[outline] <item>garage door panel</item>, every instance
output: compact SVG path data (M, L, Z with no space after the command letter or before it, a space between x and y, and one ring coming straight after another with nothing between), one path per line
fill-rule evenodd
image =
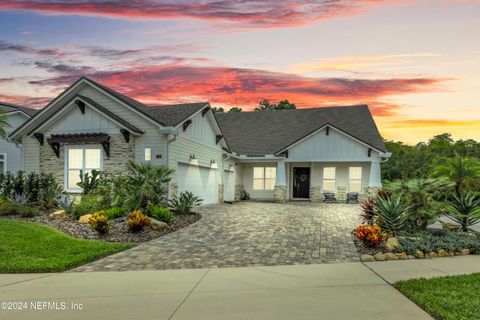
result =
M218 181L217 177L218 173L216 169L207 168L193 165L179 164L177 176L179 192L189 191L198 196L203 200L202 204L217 203L218 195L217 189L218 187Z

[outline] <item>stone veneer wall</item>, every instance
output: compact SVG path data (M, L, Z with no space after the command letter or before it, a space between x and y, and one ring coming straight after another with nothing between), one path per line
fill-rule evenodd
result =
M110 135L110 157L104 156L103 165L103 170L110 173L123 173L126 171L127 161L135 159L135 145L132 138L129 143L125 142L123 135L120 134L116 135ZM44 146L40 146L40 173L52 173L57 181L62 186L64 186L64 154L65 146L61 145L58 159L49 144L44 142Z
M343 186L338 186L337 189L336 197L337 201L346 201L347 197L347 188Z
M275 186L274 193L275 202L277 202L282 203L286 201L287 189L287 187L285 186Z
M223 203L224 199L223 190L223 184L218 184L218 203Z
M323 202L323 201L325 198L322 192L322 187L320 186L311 186L310 189L310 200L313 202Z
M177 195L178 197L178 186L177 182L171 182L170 185L170 191L169 196L171 200L175 194L176 197Z

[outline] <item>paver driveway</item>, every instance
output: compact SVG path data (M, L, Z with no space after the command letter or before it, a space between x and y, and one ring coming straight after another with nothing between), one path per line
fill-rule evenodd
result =
M347 262L360 261L352 240L351 232L358 223L357 217L360 209L359 205L333 204L292 203L282 204L255 202L240 202L232 205L224 204L205 206L198 209L203 216L201 220L188 227L128 250L77 268L75 271L110 271L164 269L275 265L325 263Z

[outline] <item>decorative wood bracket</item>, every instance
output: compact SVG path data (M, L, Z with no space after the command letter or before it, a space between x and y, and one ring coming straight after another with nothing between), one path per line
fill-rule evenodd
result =
M57 143L53 142L48 144L50 145L50 146L54 152L57 158L59 158L60 147L60 143Z
M85 114L85 104L84 102L80 100L76 100L75 102L79 108L82 114Z
M368 157L372 157L371 156L372 149L370 147L368 150Z
M120 129L120 131L124 138L127 143L130 141L130 134L128 130L124 129Z
M183 131L187 131L186 130L188 127L192 122L192 120L190 119L186 121L183 123Z
M330 130L328 129L330 129L327 125L326 130L326 134L328 137L329 133Z
M204 117L206 113L210 110L210 107L208 107L202 110L202 117Z
M101 143L102 146L108 158L109 156L110 158L110 143L109 141L105 141Z
M33 134L36 139L37 139L41 146L45 145L44 144L44 134L40 133L35 133Z
M216 138L216 144L220 143L218 142L224 137L222 135L217 135Z

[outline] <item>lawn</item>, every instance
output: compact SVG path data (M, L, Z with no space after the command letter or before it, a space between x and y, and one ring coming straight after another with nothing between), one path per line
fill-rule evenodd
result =
M109 243L85 240L75 238L60 232L50 227L30 222L26 222L0 219L0 272L50 272L63 271L131 247L133 245L121 243Z
M476 274L444 277L428 279L417 279L399 282L395 284L395 287L417 304L437 319L448 320L467 320L480 319L480 272Z

